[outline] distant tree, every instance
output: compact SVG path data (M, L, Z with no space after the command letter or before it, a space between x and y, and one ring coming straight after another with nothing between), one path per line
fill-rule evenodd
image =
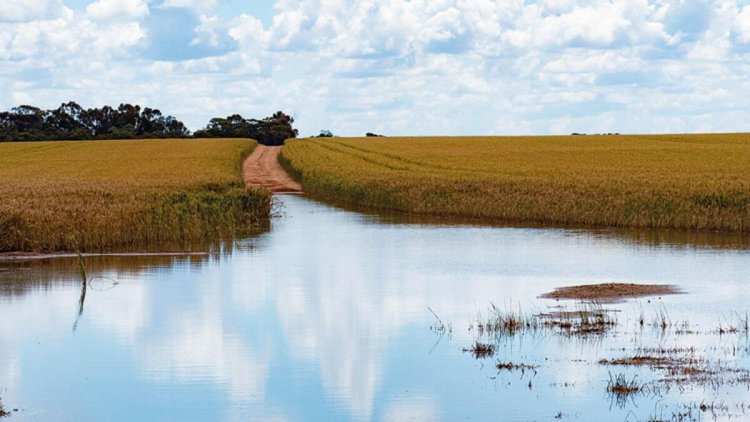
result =
M334 137L333 133L331 131L327 130L321 130L320 134L314 137L321 138L329 138Z
M58 109L48 112L47 121L47 125L51 130L60 135L58 139L85 139L89 137L89 133L86 128L83 122L83 118L85 111L81 106L74 102L70 102L61 105Z
M158 109L142 108L138 105L122 104L116 109L106 106L86 110L74 102L68 102L53 110L42 110L33 106L23 105L6 112L0 113L0 141L51 140L119 139L138 138L188 137L190 133L184 124L171 116L164 116Z
M367 134L366 132L366 137L384 137L384 135L381 135L370 132L368 132Z
M298 137L298 131L293 128L294 119L280 111L271 116L261 120L253 119L246 119L237 114L229 116L225 118L212 118L204 129L199 130L194 133L194 137L199 138L214 138L218 137L233 138L252 138L265 145L282 145L286 139Z
M263 119L263 124L259 125L263 132L260 135L268 145L283 145L286 139L295 138L298 136L298 130L293 128L294 118L280 111L278 111L271 117ZM257 140L261 143L261 138Z

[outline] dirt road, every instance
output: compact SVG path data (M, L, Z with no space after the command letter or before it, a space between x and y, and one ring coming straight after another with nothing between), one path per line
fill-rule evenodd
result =
M294 180L289 175L279 164L277 159L282 147L258 145L255 149L243 164L243 169L244 179L247 186L256 187L265 187L277 193L301 193L303 188Z

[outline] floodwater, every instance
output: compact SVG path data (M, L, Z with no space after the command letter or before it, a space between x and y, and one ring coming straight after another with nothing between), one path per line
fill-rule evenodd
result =
M233 243L217 255L185 257L86 257L88 284L84 292L75 258L0 264L0 399L11 420L77 421L100 420L615 420L750 418L750 349L742 318L750 309L750 256L745 239L734 239L537 228L484 227L382 218L341 210L298 196L281 196L280 213L267 233ZM685 294L602 305L618 323L603 333L580 335L541 329L509 334L480 334L476 323L490 318L489 306L530 315L560 308L577 309L584 305L536 298L556 287L597 282L665 283L679 285ZM683 370L603 365L599 361L659 352L694 361L700 376L683 378ZM644 387L637 393L620 396L607 391L608 383L619 375ZM477 341L493 345L494 355L479 359L465 350ZM528 370L497 370L497 362L529 366Z

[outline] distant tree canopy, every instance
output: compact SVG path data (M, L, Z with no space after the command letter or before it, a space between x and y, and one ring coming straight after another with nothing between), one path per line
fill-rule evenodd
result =
M85 109L74 102L68 102L53 110L44 110L28 105L17 106L8 112L0 112L0 141L80 140L103 139L160 138L185 138L191 136L190 132L182 122L171 116L163 116L160 110L128 104L122 104L116 109L109 106L99 108ZM244 118L237 114L222 118L213 118L204 129L196 131L192 136L196 138L252 138L265 145L283 145L285 139L297 137L298 132L292 125L295 119L280 111L271 116L260 120Z
M155 138L172 138L186 137L191 134L183 123L171 116L164 116L158 109L142 108L138 105L122 104L116 109L109 106L99 108L85 109L74 102L68 102L53 110L44 110L27 105L17 107L8 112L0 112L0 141L74 140L106 139Z
M284 141L289 138L296 138L298 134L297 130L293 128L292 124L295 120L290 116L280 111L271 116L261 120L253 119L246 119L238 114L232 115L225 118L215 118L211 120L205 129L199 130L194 133L194 137L199 138L252 138L265 145L283 145Z

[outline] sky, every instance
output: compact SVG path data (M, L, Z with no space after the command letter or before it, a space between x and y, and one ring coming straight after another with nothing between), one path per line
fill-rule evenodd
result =
M750 0L208 0L0 0L0 110L26 104L52 109L72 99L85 107L131 103L154 107L185 122L193 131L203 127L212 118L237 113L259 119L280 110L293 115L302 135L314 135L325 129L342 136L360 136L369 131L390 135L530 135L588 133L750 132Z

